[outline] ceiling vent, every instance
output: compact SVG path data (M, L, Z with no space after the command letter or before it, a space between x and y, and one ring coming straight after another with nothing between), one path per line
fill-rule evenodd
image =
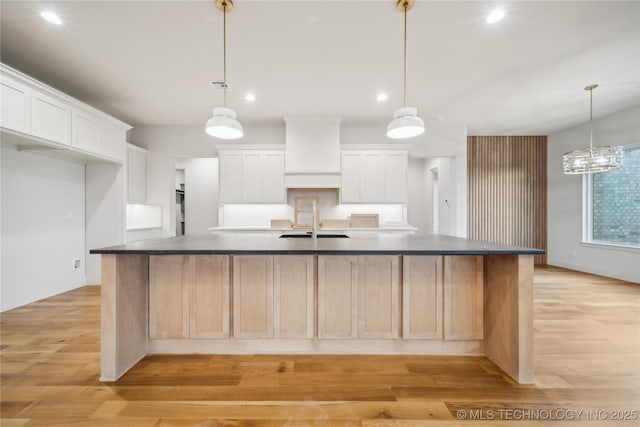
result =
M225 89L225 85L228 92L232 90L231 86L227 83L226 85L224 81L210 81L211 84L215 90L219 91L223 91Z

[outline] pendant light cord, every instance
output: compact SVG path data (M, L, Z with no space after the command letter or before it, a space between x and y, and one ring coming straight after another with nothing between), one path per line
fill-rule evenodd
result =
M408 4L405 0L403 4L404 6L404 49L403 54L404 58L403 81L403 104L405 108L407 104L406 102L407 84L407 8Z
M591 87L589 91L590 91L590 152L592 155L593 147L593 132L592 127L593 129L592 120L592 114L593 106L592 108L593 89L595 88Z
M226 109L227 105L227 70L226 39L226 1L223 4L223 72L224 90L223 89L224 96L223 105Z

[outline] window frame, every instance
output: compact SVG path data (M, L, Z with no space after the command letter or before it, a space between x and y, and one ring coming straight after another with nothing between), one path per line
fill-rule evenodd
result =
M631 252L640 253L640 245L629 245L618 243L612 243L597 241L593 241L593 199L592 195L593 183L593 174L583 174L583 189L582 224L582 240L580 243L581 246L598 248L604 248ZM627 150L640 147L640 141L622 146L623 150Z

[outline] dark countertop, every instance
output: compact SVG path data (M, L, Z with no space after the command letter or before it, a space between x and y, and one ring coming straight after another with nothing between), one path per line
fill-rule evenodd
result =
M159 255L182 254L273 254L378 255L400 254L413 255L474 255L497 254L544 254L545 250L491 243L443 235L422 236L410 235L393 235L353 236L349 238L327 238L321 239L281 238L277 235L249 234L223 234L173 237L140 241L111 247L90 250L90 254L144 254Z

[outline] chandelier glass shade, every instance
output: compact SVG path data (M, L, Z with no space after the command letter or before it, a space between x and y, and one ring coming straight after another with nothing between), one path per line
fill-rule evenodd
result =
M590 92L590 117L589 121L590 127L590 146L587 148L574 150L563 155L563 170L565 174L583 174L609 172L619 170L623 168L623 150L621 146L611 146L593 147L593 120L592 116L593 110L592 102L593 96L593 90L598 87L597 83L586 87L585 90Z

